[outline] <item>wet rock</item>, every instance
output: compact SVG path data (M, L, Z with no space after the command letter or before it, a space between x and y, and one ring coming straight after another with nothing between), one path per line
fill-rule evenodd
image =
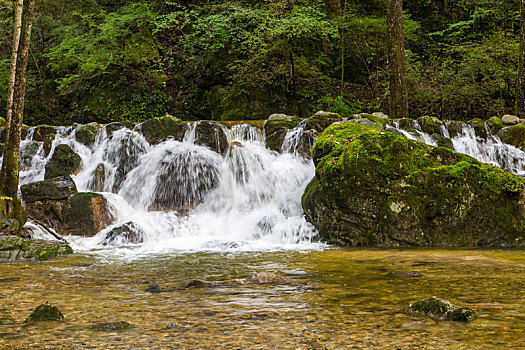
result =
M169 115L157 118L153 118L142 123L138 128L150 144L155 145L171 137L181 142L187 129L187 123L179 119Z
M56 133L55 127L47 125L41 125L34 128L33 139L35 141L43 142L48 136L54 136Z
M195 127L195 138L194 143L198 145L204 146L222 155L225 155L229 147L228 136L224 129L222 125L216 122L210 121L199 121Z
M100 231L104 229L111 224L113 218L108 208L107 202L103 195L89 192L80 192L72 195L66 202L64 207L61 211L62 220L56 230L63 235L67 234L86 237L93 236Z
M522 217L525 212L525 180L504 170L481 163L470 157L445 148L429 146L395 134L352 123L333 124L320 135L313 149L313 158L317 172L303 194L302 204L306 217L319 231L321 238L327 242L338 245L361 246L454 246L517 245L525 236L525 222Z
M254 274L246 280L250 283L261 284L286 284L293 283L294 281L284 276L280 275L270 272L260 272Z
M61 311L57 307L47 303L38 306L29 316L26 320L26 322L33 322L54 321L61 321L65 319L65 318Z
M186 284L184 288L204 288L215 287L221 284L219 282L209 281L201 279L194 279L192 280L191 280L187 283Z
M452 140L439 134L435 134L431 137L435 140L436 140L438 147L444 147L453 150L454 148Z
M37 154L40 148L40 146L38 142L34 141L26 145L26 146L21 153L21 157L22 165L27 166L25 167L30 167L32 162L33 157Z
M417 119L422 131L430 135L435 134L440 134L442 123L438 118L429 116L424 116Z
M72 254L73 252L72 248L64 242L28 239L27 239L16 236L0 236L0 261L27 260L45 261L58 256L64 256Z
M132 222L128 222L114 228L109 232L107 233L105 239L101 242L104 246L108 245L112 245L119 244L117 245L133 244L137 244L143 242L144 231L138 226Z
M75 137L77 141L85 145L86 146L91 147L95 142L98 131L101 127L98 123L89 123L91 124L82 125L77 128L75 132Z
M70 176L61 176L55 178L31 183L21 186L22 197L26 203L32 203L45 200L63 200L68 198L72 195L77 192L76 185Z
M151 283L145 290L145 292L148 292L153 294L157 294L163 292L164 290L160 288L160 286L156 283Z
M244 146L239 142L235 141L231 143L230 148L233 149L241 148Z
M503 143L511 145L521 149L525 147L525 124L519 124L505 127L501 129L497 135Z
M472 126L474 128L476 136L481 138L483 139L487 139L489 132L487 129L487 126L484 121L478 118L476 118L469 121L468 120L468 124Z
M423 275L423 274L417 271L393 271L389 273L390 276L399 277L407 277L411 278L418 277L422 277Z
M12 277L14 278L4 278L0 279L0 283L5 283L16 282L20 280L20 278L16 277Z
M438 298L433 296L429 298L417 301L409 306L405 311L430 317L450 321L468 322L473 320L475 317L475 312L468 308L460 308L443 299Z
M55 140L55 135L47 135L43 143L44 156L45 154L46 158L49 154L52 148L53 141Z
M450 138L454 138L458 136L462 135L464 126L465 124L464 122L451 120L446 123Z
M55 178L61 176L68 176L79 172L82 160L78 154L76 154L70 146L63 144L56 146L53 154L51 158L45 167L45 179L50 179Z
M398 124L400 129L410 132L418 131L418 122L410 118L400 118L398 119L393 119L392 122Z
M318 133L320 133L329 126L335 122L343 121L343 118L339 114L335 113L322 111L318 111L311 117L305 120L305 129L315 130ZM372 118L377 119L374 116L370 115Z
M272 114L266 121L264 124L264 130L266 138L266 147L271 150L279 152L281 151L282 145L287 132L299 124L300 119L294 116L290 116L283 114Z
M135 124L131 122L123 121L121 122L116 122L110 123L105 126L107 136L111 136L114 132L121 129L126 128L131 130L135 128Z
M503 125L509 126L510 125L514 125L519 123L519 119L517 116L511 115L505 115L502 117L502 121Z
M486 122L487 125L491 131L492 135L496 135L503 127L503 123L500 117L490 117Z
M90 330L97 331L121 331L131 329L133 328L133 325L125 321L117 321L119 322L115 322L101 323L95 324L89 327Z
M92 190L96 192L100 192L104 191L104 186L106 178L106 171L105 166L103 163L99 163L101 164L98 164L94 172L93 177L94 178L92 186Z

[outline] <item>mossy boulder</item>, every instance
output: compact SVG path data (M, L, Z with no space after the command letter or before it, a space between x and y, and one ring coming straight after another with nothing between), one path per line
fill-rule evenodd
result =
M350 122L359 124L379 129L383 129L385 128L385 124L378 122L373 121L366 118L362 118L358 119L354 119L349 121Z
M404 311L416 314L448 321L468 322L473 321L475 317L475 313L472 309L459 307L454 305L448 301L433 296L429 298L417 301L404 310Z
M272 114L266 121L264 124L264 129L266 141L266 147L271 150L279 152L281 151L282 145L287 132L298 125L300 121L298 117L281 114Z
M56 133L56 131L55 127L47 125L39 125L41 126L36 126L34 129L33 136L33 140L36 141L43 142L48 136L52 136L54 137Z
M437 117L425 116L418 118L418 122L420 126L422 131L430 135L435 134L440 134L441 128L443 124L442 123Z
M81 157L76 153L75 153L71 147L65 144L61 144L56 146L53 154L48 162L45 167L45 179L50 179L55 178L61 176L67 176L78 173L80 169L82 161Z
M150 144L157 144L171 137L181 142L187 129L187 123L178 118L168 115L165 116L151 119L144 122L138 126L139 130Z
M390 121L391 124L398 127L398 128L406 131L411 132L419 131L420 128L417 121L413 119L409 118L397 118L399 119L394 119Z
M34 322L55 321L61 321L65 319L65 318L61 311L57 307L47 303L38 306L29 316L26 320L26 322Z
M492 134L495 135L504 127L502 120L498 117L490 117L486 122L487 125L491 131Z
M107 200L100 194L88 192L78 192L69 197L61 211L61 221L56 230L61 234L65 235L67 234L79 236L93 236L110 225L113 221L113 217L108 208Z
M450 120L445 123L447 127L447 129L449 133L450 138L454 138L459 136L462 135L464 126L465 126L465 122L460 121Z
M204 120L197 122L194 126L194 131L195 135L194 139L194 143L208 148L224 156L228 150L229 146L228 135L225 130L225 127L218 123L213 121L208 121Z
M121 121L123 122L113 122L106 125L105 127L107 135L110 136L116 131L125 128L127 128L131 130L134 129L135 125L134 123L126 121Z
M525 147L525 124L520 123L502 128L497 135L502 142L516 147L521 149Z
M476 136L483 139L487 139L488 135L489 135L489 131L485 122L478 118L476 118L469 121L468 120L468 124L474 128Z
M307 187L301 200L307 219L318 228L322 239L333 244L349 246L439 246L518 245L525 243L525 180L504 170L481 163L470 157L445 148L429 146L392 133L353 123L343 123L330 126L317 140L313 149L313 158L316 165L316 176Z
M62 176L55 178L31 183L21 186L21 190L23 198L26 203L32 203L45 200L61 200L69 198L72 195L77 192L76 185L70 176Z
M58 256L64 256L72 254L73 252L72 248L64 242L28 239L27 239L16 236L0 236L0 261L25 260L45 261Z
M339 114L331 112L322 111L318 111L311 117L305 120L305 129L315 130L320 133L329 126L335 122L339 122L343 120L343 119Z
M97 134L101 127L98 123L89 123L91 124L82 125L78 126L75 132L75 136L76 140L86 146L91 147L95 142Z

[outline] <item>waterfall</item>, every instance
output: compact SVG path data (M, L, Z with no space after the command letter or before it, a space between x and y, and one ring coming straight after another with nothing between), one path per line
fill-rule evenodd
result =
M452 134L451 129L451 121L443 122L440 128L440 136L444 137L451 140L452 148L456 151L470 156L484 163L499 167L518 175L525 176L525 152L511 145L505 144L495 135L492 134L486 124L484 124L485 132L477 134L475 128L468 123L462 122L454 122L458 130ZM412 124L404 129L400 127L399 121L393 120L387 124L386 129L395 133L403 135L407 138L425 143L434 146L438 146L438 141L436 135L430 135L422 130L418 122L414 120Z
M72 177L79 191L95 191L103 194L115 219L113 224L93 237L86 238L69 236L68 239L76 249L97 249L110 247L114 250L131 254L185 250L259 250L315 247L316 229L305 221L300 201L305 188L314 175L314 163L294 151L298 147L292 147L285 152L279 153L266 149L264 133L254 125L244 124L227 128L223 126L214 130L216 139L225 133L229 146L224 155L198 143L199 137L196 133L199 122L195 122L188 129L182 141L170 139L155 145L150 145L139 132L124 127L109 133L104 126L98 130L94 144L88 147L77 141L75 128L59 128L47 154L41 144L33 141L33 129L22 143L21 157L29 159L21 175L21 184L43 180L46 165L58 144L67 144L82 158L81 171ZM140 236L140 243L135 244L112 237L112 230L123 225ZM28 228L40 236L45 235L31 222ZM290 131L286 138L295 138L300 132L294 129ZM29 145L39 149L29 152Z

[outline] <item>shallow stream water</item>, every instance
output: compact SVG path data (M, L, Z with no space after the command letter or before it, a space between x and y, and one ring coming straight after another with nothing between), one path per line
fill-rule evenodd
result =
M348 349L353 348L374 349L525 349L525 251L461 250L429 250L325 249L311 251L192 253L180 253L153 256L132 260L113 258L99 252L84 253L45 262L13 262L0 265L0 308L8 309L16 324L0 326L0 349ZM476 310L478 317L473 323L445 322L406 314L399 311L412 302L433 295L444 298L455 304ZM228 287L180 289L153 295L144 291L152 281L164 288L177 288L194 278L216 281L249 277L253 272L273 271L293 279L297 283L285 285L247 285ZM25 324L24 320L36 306L46 301L59 307L66 317L65 321ZM95 323L125 321L135 325L131 330L103 332L87 329Z

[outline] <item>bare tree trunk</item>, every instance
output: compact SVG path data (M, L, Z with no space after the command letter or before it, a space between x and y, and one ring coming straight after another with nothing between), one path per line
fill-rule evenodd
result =
M404 53L404 31L403 27L402 0L387 0L387 32L390 85L390 115L395 118L403 118L408 117L408 99L406 85L406 67Z
M35 0L26 0L24 6L22 17L22 24L19 47L16 64L16 71L13 98L12 115L9 125L7 126L9 130L5 148L4 159L5 169L6 169L2 193L6 196L13 198L13 204L19 203L18 197L19 171L19 156L25 93L26 87L26 78L27 66L31 33L33 23L35 6Z
M22 22L23 0L17 0L14 4L14 23L13 38L11 62L11 67L9 80L8 93L6 116L6 125L9 126L11 122L12 113L13 107L13 103L15 80L16 69L18 52L19 45L22 28ZM3 162L2 167L0 178L0 189L3 188L4 183L6 175L5 166L5 162ZM9 137L10 127L6 127L6 141Z
M520 9L521 16L520 17L520 25L521 29L520 38L520 49L518 67L517 99L516 107L517 111L517 115L521 118L525 116L525 0L521 0Z

